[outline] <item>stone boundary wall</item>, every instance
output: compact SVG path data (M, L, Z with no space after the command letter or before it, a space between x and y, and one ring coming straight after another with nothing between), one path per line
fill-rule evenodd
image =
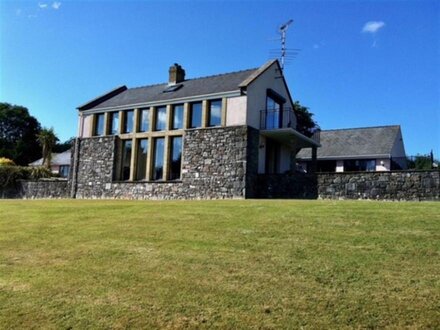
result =
M418 171L370 172L320 173L314 175L298 173L292 174L258 175L259 198L286 198L309 199L317 198L322 199L361 199L384 200L440 200L440 171L436 170Z
M364 199L387 200L440 200L440 171L436 170L418 171L409 171L375 172L360 172L330 173L317 173L318 197L324 199Z
M21 198L28 199L51 198L69 198L69 183L67 179L41 179L39 180L30 181L26 180L21 180L13 187L11 187L0 189L0 198Z
M293 174L258 174L258 193L257 198L277 198L300 199L315 199L318 197L317 188L317 179L315 175L299 173Z

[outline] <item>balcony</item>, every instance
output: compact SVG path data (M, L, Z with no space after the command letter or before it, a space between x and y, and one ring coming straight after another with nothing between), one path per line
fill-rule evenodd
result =
M285 108L281 110L277 109L273 110L260 110L260 130L267 130L285 128L291 128L295 129L294 122L295 124L295 114L291 108Z
M308 137L298 132L295 125L296 119L294 112L291 108L283 108L282 110L278 109L270 110L260 110L260 130L261 134L291 148L298 149L298 148L319 147L320 145L320 130L316 131L312 137Z

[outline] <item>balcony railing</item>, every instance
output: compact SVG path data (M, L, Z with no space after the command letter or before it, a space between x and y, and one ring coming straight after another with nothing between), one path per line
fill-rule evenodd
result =
M283 108L282 110L278 109L274 110L260 110L260 129L268 130L272 129L289 128L295 128L294 124L295 122L295 114L291 108Z

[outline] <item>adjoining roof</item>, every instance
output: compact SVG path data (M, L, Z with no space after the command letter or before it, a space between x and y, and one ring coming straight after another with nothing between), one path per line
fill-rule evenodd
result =
M70 165L71 161L71 149L61 153L52 153L51 165ZM43 159L41 158L29 164L29 166L41 166L42 164Z
M360 158L366 158L391 157L392 150L397 137L400 131L400 125L394 125L392 126L387 126L343 129L327 130L321 131L320 136L321 147L317 151L317 159L323 159ZM297 159L311 159L311 149L302 149L297 155Z
M246 70L186 80L181 83L182 87L172 92L164 93L163 91L168 87L167 83L127 89L121 90L118 88L79 107L78 110L83 110L107 108L122 106L127 106L151 102L166 101L174 99L197 96L238 91L240 90L240 85L250 76L254 77L254 74L262 69L256 68ZM108 97L111 92L113 94ZM115 96L115 91L118 91ZM267 62L272 63L273 61Z

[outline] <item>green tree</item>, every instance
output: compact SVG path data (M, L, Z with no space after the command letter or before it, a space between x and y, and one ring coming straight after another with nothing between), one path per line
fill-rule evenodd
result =
M310 138L318 128L319 130L319 126L313 118L314 114L309 111L309 108L302 105L297 100L293 105L293 110L296 116L297 120L297 131Z
M56 143L56 144L53 149L53 152L56 153L61 153L66 151L72 148L72 145L75 139L75 137L71 137L71 138L61 143Z
M40 144L42 148L42 155L43 159L42 164L48 168L50 169L51 159L52 155L52 151L54 147L58 140L55 133L54 132L53 128L47 129L49 128L43 128L39 133L37 136L37 139Z
M13 160L18 165L26 165L41 157L40 149L36 137L41 128L40 124L37 119L30 115L28 109L22 106L12 105L8 103L0 103L0 157L5 157Z

